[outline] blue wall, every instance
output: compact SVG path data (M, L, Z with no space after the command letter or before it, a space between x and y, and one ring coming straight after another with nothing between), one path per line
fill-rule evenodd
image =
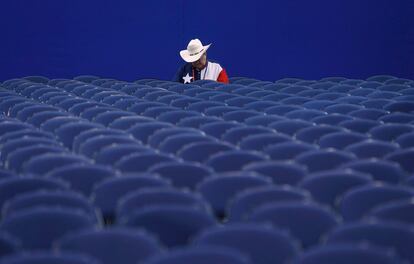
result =
M0 23L0 80L29 75L44 75L50 77L71 77L82 74L90 74L127 80L149 77L171 79L181 62L178 51L184 48L191 38L197 37L206 43L213 42L208 56L224 65L230 76L248 76L266 80L274 80L285 77L298 77L310 79L339 75L351 78L364 78L376 74L393 74L401 77L414 78L414 0L288 0L283 1L247 0L232 1L216 0L203 1L177 0L140 1L136 0L111 1L105 0L3 0L1 4Z

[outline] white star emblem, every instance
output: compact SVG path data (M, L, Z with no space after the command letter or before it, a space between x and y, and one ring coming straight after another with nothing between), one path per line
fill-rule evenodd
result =
M184 84L189 83L191 83L191 79L194 77L190 77L188 72L187 75L183 77L182 77L184 81Z

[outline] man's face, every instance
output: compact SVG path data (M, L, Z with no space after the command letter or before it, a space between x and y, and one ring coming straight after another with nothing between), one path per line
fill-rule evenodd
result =
M197 69L200 70L202 70L206 65L207 61L207 57L206 53L204 53L199 60L196 61L192 63L192 66Z

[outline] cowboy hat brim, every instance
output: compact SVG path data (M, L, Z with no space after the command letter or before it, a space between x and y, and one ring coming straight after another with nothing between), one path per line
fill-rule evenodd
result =
M180 53L181 58L185 61L189 63L195 62L196 61L200 59L202 55L206 52L211 45L212 44L207 44L209 45L203 46L203 48L204 50L198 54L197 55L193 55L191 56L188 50L181 50Z

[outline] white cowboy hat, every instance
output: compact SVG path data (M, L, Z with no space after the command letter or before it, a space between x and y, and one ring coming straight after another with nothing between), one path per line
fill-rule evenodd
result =
M186 50L182 50L180 51L180 55L185 62L191 63L196 61L200 59L203 54L207 51L211 44L204 46L203 45L199 39L192 39L189 43Z

